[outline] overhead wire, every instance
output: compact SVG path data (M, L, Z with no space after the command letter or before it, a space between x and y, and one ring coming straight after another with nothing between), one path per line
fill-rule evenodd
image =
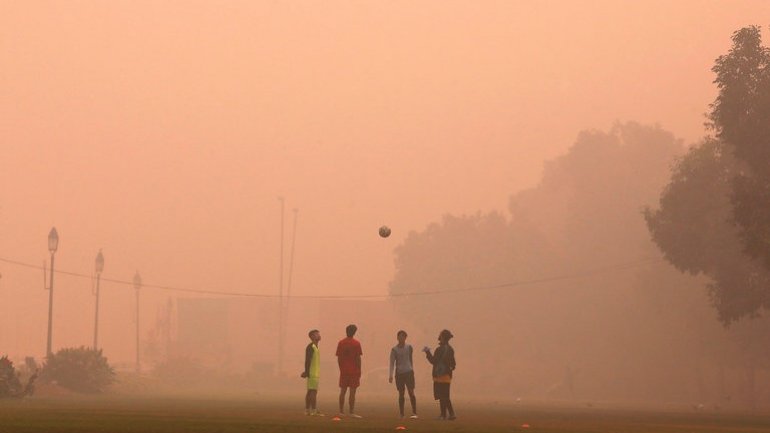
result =
M483 291L516 287L583 278L610 272L632 268L647 264L661 263L665 260L661 258L642 258L636 260L618 263L566 274L546 277L513 281L497 284L445 289L440 289L412 292L400 292L383 295L292 295L291 298L298 299L378 299L415 296L423 296L470 292ZM173 286L141 283L143 288L207 295L261 298L279 298L278 294L264 294L248 292L228 291L221 291ZM16 260L0 257L0 261L9 264L39 270L45 270L45 266L36 265ZM55 270L54 273L79 278L92 279L93 276L65 270ZM102 277L100 281L133 287L133 281Z

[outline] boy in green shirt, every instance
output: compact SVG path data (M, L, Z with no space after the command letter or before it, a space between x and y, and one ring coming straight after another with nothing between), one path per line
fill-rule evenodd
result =
M321 339L320 332L315 329L308 333L311 343L306 347L305 360L305 369L301 375L302 378L307 378L307 391L305 399L306 409L304 414L315 416L325 416L318 411L316 406L317 402L317 396L320 374L320 353L318 348L318 344Z

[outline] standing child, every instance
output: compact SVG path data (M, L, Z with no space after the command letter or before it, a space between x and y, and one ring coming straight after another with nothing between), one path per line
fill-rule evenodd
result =
M348 388L350 389L349 402L349 415L353 418L363 418L355 412L355 400L357 388L360 386L362 349L360 344L357 340L353 338L357 330L356 325L351 324L346 327L346 333L347 337L339 341L336 354L340 371L340 377L339 384L340 388L339 403L339 414L344 415L344 408L345 396Z
M395 370L396 387L399 395L398 400L399 405L400 417L404 419L405 393L405 388L409 394L412 411L411 419L417 419L416 398L414 391L415 385L415 379L413 367L413 350L412 346L406 343L407 333L403 330L398 330L397 337L398 344L392 348L389 361L389 383L393 383L394 373L394 366Z
M320 354L318 344L321 338L319 331L314 329L310 331L308 335L311 341L306 348L305 357L305 368L300 377L307 378L307 391L305 399L305 406L306 404L305 414L315 416L325 416L317 410L317 394L319 385L320 373Z
M454 370L456 366L454 350L449 344L449 340L454 337L449 330L443 329L439 335L439 346L432 355L428 346L423 349L426 354L427 359L433 366L432 373L434 385L434 398L440 402L440 414L439 419L455 420L456 418L450 397L450 387Z

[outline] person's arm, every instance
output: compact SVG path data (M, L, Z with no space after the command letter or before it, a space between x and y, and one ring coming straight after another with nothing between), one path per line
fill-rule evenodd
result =
M426 348L425 352L426 356L427 359L430 364L435 364L436 359L433 354L431 354L430 350ZM435 351L438 352L438 349Z
M447 359L450 372L454 370L456 367L456 363L454 351L452 347L451 346L447 346L448 353L447 354Z
M394 369L396 362L396 353L395 348L393 348L390 353L389 362L389 382L392 383L393 379Z
M409 354L410 364L414 369L413 354L413 348L410 344L409 347Z
M311 345L308 345L306 349L305 360L305 367L304 371L301 376L302 377L308 377L310 372L310 367L312 359L313 354L313 350Z
M362 349L360 343L358 343L357 346L357 350L356 365L359 371L361 371L362 365L361 359L362 357Z

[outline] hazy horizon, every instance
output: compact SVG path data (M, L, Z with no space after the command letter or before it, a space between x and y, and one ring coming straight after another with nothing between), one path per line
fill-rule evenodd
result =
M291 290L297 296L357 295L386 297L395 273L395 247L445 216L500 214L509 219L512 196L541 186L544 163L565 157L584 131L610 131L615 125L658 125L686 147L706 136L705 115L717 92L711 68L715 59L730 48L732 32L748 25L766 25L770 4L765 1L706 2L698 1L403 2L155 1L73 2L0 0L0 258L38 265L49 259L46 237L54 225L60 236L55 269L91 275L98 250L106 257L103 278L130 281L137 270L146 284L273 296L279 291L280 197L285 198L284 283L288 280L294 209L299 209ZM44 355L48 299L41 271L0 261L0 354ZM94 300L91 280L56 274L53 348L91 344ZM130 364L134 355L134 289L105 281L101 286L100 343L109 359ZM152 330L167 299L192 296L184 293L147 288L141 292L142 335ZM306 343L303 329L322 319L309 313L289 324L287 356ZM329 348L343 329L324 330ZM381 224L393 229L387 240L377 236ZM539 219L551 208L535 201ZM286 358L291 371L298 361Z

